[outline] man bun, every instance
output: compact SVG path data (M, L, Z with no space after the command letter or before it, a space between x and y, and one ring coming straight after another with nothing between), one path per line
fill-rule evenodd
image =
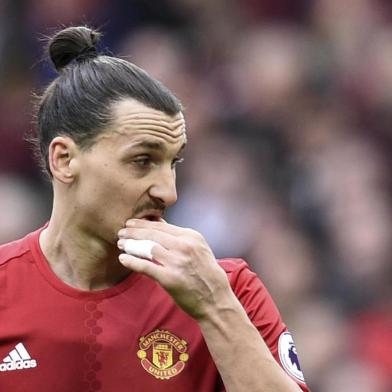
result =
M48 47L48 52L51 60L56 70L60 72L69 64L74 60L79 60L98 56L95 46L101 36L99 32L84 26L79 26L77 27L68 27L58 32L49 40Z

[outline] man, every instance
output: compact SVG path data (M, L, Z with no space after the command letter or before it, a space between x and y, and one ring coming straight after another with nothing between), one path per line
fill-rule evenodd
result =
M49 55L60 74L45 91L38 106L38 145L45 168L52 179L54 198L52 215L47 225L21 240L0 247L0 356L0 389L8 391L202 391L245 391L282 392L307 391L292 339L264 286L242 260L216 260L204 238L198 232L168 224L163 219L164 210L176 201L175 166L186 143L185 124L179 101L167 89L136 66L118 58L98 55L94 46L100 35L86 27L73 27L58 32L49 43Z

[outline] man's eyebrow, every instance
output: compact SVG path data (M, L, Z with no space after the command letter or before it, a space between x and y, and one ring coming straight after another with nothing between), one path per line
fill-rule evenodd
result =
M162 142L158 141L153 141L143 140L139 142L137 142L131 146L132 148L139 147L145 148L153 150L166 150L166 148Z
M150 150L159 150L164 151L168 150L164 143L157 141L142 140L140 141L135 143L129 146L124 150L126 151L133 150L136 148L142 148ZM187 143L185 141L179 149L177 154L180 154L184 149Z

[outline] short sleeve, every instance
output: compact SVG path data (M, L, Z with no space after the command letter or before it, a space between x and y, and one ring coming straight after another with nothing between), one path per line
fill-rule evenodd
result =
M293 339L282 319L280 314L271 296L259 277L253 272L249 268L248 264L242 259L224 259L219 261L220 266L226 271L232 289L244 308L249 318L260 333L275 359L287 373L301 388L305 392L310 392L305 383Z

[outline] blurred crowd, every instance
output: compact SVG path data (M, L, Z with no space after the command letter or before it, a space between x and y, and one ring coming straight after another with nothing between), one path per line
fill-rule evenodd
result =
M244 257L270 290L295 338L306 379L313 392L392 392L392 175L388 168L392 161L392 3L388 0L131 0L1 0L0 7L0 244L19 237L44 223L50 215L51 199L50 183L41 175L26 138L33 132L33 99L55 75L42 50L45 38L61 26L82 23L101 28L105 32L100 50L123 57L142 67L169 86L184 103L189 143L184 165L178 167L179 202L168 212L168 219L176 224L197 229L207 238L217 257Z

